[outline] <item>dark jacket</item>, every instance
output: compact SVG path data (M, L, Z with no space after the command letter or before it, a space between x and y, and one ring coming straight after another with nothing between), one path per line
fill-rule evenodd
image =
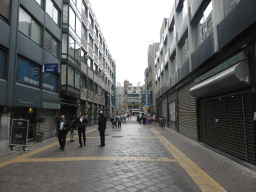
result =
M65 132L66 130L68 132L70 128L70 125L68 120L64 120L64 125L62 126L66 128ZM57 130L60 131L60 126L61 120L58 120L57 125Z
M107 123L106 119L102 113L98 118L98 123L99 127L98 125L98 130L105 130L106 128L106 123Z
M86 118L84 116L82 122L80 121L80 117L78 117L75 122L76 122L76 124L79 130L80 129L85 129L86 125L87 127L88 122Z

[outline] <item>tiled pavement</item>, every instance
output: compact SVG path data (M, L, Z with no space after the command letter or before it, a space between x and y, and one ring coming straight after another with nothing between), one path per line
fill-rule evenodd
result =
M136 122L135 118L122 125L122 130L108 128L106 131L106 146L103 148L98 148L100 141L98 132L94 127L88 128L87 139L87 146L79 149L78 138L72 143L67 140L66 149L64 152L58 150L57 138L50 138L41 143L35 143L28 146L34 151L28 151L14 157L15 152L11 152L0 155L0 191L101 191L169 191L233 191L256 191L256 173L234 162L171 130L162 130L155 124L148 126L141 125Z

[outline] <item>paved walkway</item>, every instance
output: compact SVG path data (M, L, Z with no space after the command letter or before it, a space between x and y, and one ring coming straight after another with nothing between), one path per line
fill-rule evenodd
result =
M164 191L168 192L175 191L222 191L247 192L256 191L256 173L245 167L204 147L198 143L187 138L169 129L163 130L156 124L146 125L138 124L133 116L132 120L128 120L126 124L122 124L122 129L111 129L109 121L106 133L106 146L102 148L96 147L101 143L96 125L87 129L87 146L79 148L77 136L75 142L70 143L68 137L65 151L60 151L56 137L48 139L40 143L33 143L28 146L29 151L17 154L17 151L8 152L0 155L0 191L80 191L92 192L97 191L107 192L116 191Z

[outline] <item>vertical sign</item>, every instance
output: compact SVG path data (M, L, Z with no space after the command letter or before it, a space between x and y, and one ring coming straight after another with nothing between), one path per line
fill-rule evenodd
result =
M12 122L11 134L10 141L10 145L16 145L25 146L27 145L28 133L29 120L13 119Z
M151 91L147 91L147 94L148 106L151 106Z
M142 93L142 106L145 106L146 104L146 92L144 90Z
M110 107L110 94L107 94L107 107Z
M111 95L112 107L115 107L115 94L113 94Z

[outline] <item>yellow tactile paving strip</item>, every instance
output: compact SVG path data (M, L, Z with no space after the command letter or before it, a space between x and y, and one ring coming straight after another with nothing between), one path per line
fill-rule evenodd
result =
M167 149L188 174L200 188L203 192L211 192L215 191L220 192L224 192L227 191L212 178L199 167L184 154L169 141L156 130L152 127L150 127L151 130Z

